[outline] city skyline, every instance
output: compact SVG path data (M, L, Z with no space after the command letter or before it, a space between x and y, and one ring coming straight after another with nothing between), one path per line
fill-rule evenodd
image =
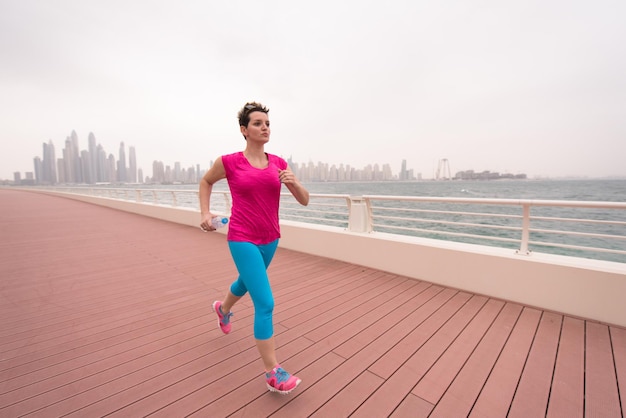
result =
M52 184L141 183L168 183L177 182L186 183L197 182L204 172L198 163L184 169L179 161L168 164L155 159L152 164L152 175L143 177L143 168L136 165L136 147L129 146L129 163L127 167L125 144L121 141L117 160L113 154L107 154L103 146L97 142L93 131L88 134L88 149L81 150L77 133L74 129L66 139L62 157L56 159L56 148L52 140L43 143L43 157L33 157L34 171L14 172L13 183ZM394 176L390 165L374 163L360 169L353 168L349 165L329 166L323 162L296 163L291 158L287 158L293 171L304 177L303 181L362 180L374 179L381 180L392 180ZM414 179L413 170L406 170L406 161L404 161L398 177L406 179ZM210 161L209 166L214 162Z
M34 172L18 172L14 174L13 183L45 185L50 184L142 183L193 183L198 181L206 169L202 169L200 163L183 168L180 162L175 161L169 164L159 160L152 161L152 175L144 175L143 168L137 165L137 154L134 145L128 148L128 166L126 162L126 146L124 142L120 143L117 159L113 153L107 154L104 146L97 142L95 134L90 132L87 139L88 148L81 150L79 137L74 129L65 139L65 146L62 151L62 157L56 158L56 148L52 140L43 143L42 157L37 156L33 158ZM408 168L406 158L400 162L400 167L396 172L389 163L372 163L360 168L341 163L337 165L324 162L297 162L291 156L287 157L283 156L288 162L295 174L303 181L401 181L429 179L412 168ZM473 169L461 171L452 176L448 159L440 159L437 171L433 176L434 179L450 179L454 177L471 178L498 178L500 173L487 171L488 175L474 175ZM442 162L447 171L440 173ZM518 175L509 175L508 178L522 178ZM210 161L208 167L214 162Z
M108 156L102 144L98 143L92 131L88 136L88 149L80 149L80 141L77 132L73 130L65 140L65 146L62 150L62 157L56 158L56 147L52 140L42 144L43 148L42 158L36 155L33 159L34 172L30 173L26 172L24 177L26 181L31 180L36 184L66 184L127 183L136 183L138 178L143 179L142 170L137 168L135 147L129 146L128 152L128 166L126 162L126 147L124 142L120 142L117 160L111 152ZM17 182L19 177L17 172L12 179Z

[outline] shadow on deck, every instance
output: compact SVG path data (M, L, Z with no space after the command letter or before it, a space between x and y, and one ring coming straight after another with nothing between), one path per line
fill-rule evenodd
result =
M288 397L266 392L261 365L252 335L253 308L247 296L234 308L233 332L225 337L218 329L210 303L221 298L236 274L223 234L204 234L201 230L67 199L16 190L0 189L0 416L146 416L271 416L456 417L621 416L626 409L626 330L469 293L337 261L279 248L269 271L276 301L274 318L278 355L284 367L304 380L298 389Z

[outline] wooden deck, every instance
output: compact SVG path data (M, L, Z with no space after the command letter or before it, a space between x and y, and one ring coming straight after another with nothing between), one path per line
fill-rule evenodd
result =
M262 376L262 366L252 338L253 307L246 297L234 309L233 333L225 336L219 330L210 303L222 297L236 273L223 235L58 197L0 188L0 416L85 417L107 416L218 417L312 416L327 417L506 417L621 417L626 409L626 330L443 287L337 261L279 249L270 269L276 303L275 327L278 355L284 367L304 380L298 389L288 397L267 392Z

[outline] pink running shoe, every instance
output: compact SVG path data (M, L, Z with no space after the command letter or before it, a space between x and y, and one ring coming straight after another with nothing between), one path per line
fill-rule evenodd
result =
M215 301L212 306L214 310L218 317L218 324L220 328L224 334L228 334L231 330L230 318L234 314L231 312L225 315L223 314L221 309L222 301Z
M279 393L284 395L288 394L292 391L301 383L301 379L291 375L283 369L279 365L275 365L277 366L271 371L265 373L267 387L270 391Z

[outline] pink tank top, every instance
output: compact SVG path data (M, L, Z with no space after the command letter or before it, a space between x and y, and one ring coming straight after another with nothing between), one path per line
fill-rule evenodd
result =
M232 213L229 223L229 228L227 237L228 241L249 242L259 245L263 245L280 238L280 230L278 217L281 187L278 170L284 170L287 166L287 162L278 156L267 154L269 162L268 167L261 169L253 167L244 156L242 152L221 156L232 197Z

